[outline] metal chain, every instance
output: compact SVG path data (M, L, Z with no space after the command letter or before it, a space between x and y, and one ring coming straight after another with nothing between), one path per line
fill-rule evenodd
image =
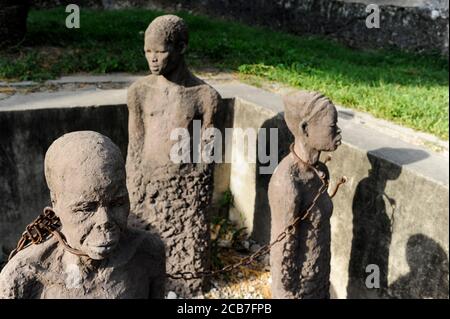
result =
M306 211L301 215L294 218L289 225L286 226L282 232L278 235L274 241L259 248L255 253L243 258L236 263L228 265L220 269L216 270L201 271L195 273L188 271L171 274L167 274L167 277L174 279L179 279L188 280L197 279L214 276L218 274L233 271L239 267L248 265L255 261L258 258L269 253L273 246L285 239L287 235L292 235L295 233L296 227L301 221L307 218L311 211L315 206L317 201L321 195L327 191L329 184L324 175L313 166L301 160L301 158L294 152L293 143L290 147L291 152L297 160L297 163L301 163L312 169L320 179L322 183L317 192L312 202ZM346 182L347 178L343 176L336 185L336 186L329 198L333 198L337 192L340 186ZM328 156L324 163L329 161L332 157Z
M45 207L42 214L39 215L33 222L26 226L26 229L23 233L15 249L9 254L8 261L16 255L20 251L33 244L39 244L44 242L54 235L64 249L73 254L80 256L89 256L84 253L69 246L66 241L63 234L61 234L58 230L61 226L60 220L51 207Z
M319 189L311 204L305 212L304 214L293 219L291 223L285 227L285 229L279 234L275 240L268 244L261 247L254 253L246 257L242 258L239 262L232 264L226 266L220 269L211 271L202 271L194 273L189 271L185 272L178 272L174 274L167 274L167 277L174 279L182 279L186 280L199 279L205 277L209 277L214 276L218 274L232 271L241 266L245 266L250 264L256 260L256 259L269 253L272 247L283 240L288 234L292 235L295 233L296 227L299 223L307 217L316 204L317 201L320 196L327 191L328 183L322 180L323 183Z

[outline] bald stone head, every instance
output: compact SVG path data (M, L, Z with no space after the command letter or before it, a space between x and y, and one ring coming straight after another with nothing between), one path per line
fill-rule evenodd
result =
M337 111L333 103L327 98L320 93L307 91L297 91L284 97L285 120L289 129L295 137L296 141L300 141L310 149L321 151L334 151L341 143L341 139L340 130L337 125Z
M47 151L45 158L45 176L50 190L53 207L61 221L63 233L68 241L69 245L84 252L93 259L104 259L116 248L120 240L121 234L126 228L130 205L126 185L126 180L124 160L119 148L107 137L92 131L81 131L66 134L54 141Z
M164 15L156 18L152 21L145 32L145 43L144 47L146 58L148 62L150 70L154 75L165 75L176 69L179 64L183 61L185 51L186 53L188 42L188 29L186 24L183 19L174 15Z

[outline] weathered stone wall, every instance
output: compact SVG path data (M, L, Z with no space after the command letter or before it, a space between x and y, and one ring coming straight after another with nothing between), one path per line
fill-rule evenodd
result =
M448 18L448 1L440 0L329 0L281 0L277 1L257 0L179 0L175 1L167 0L84 0L79 2L81 6L90 3L97 7L114 8L120 8L133 6L173 11L180 10L190 10L215 16L239 20L249 24L260 25L299 34L313 34L322 35L342 41L351 46L359 48L388 48L393 47L405 50L419 51L437 51L448 55L448 39L449 35ZM369 13L365 11L368 3L378 4L380 8L380 28L367 29L365 21ZM34 5L43 5L48 6L52 3L62 4L68 1L60 0L40 0ZM74 3L78 1L69 1Z

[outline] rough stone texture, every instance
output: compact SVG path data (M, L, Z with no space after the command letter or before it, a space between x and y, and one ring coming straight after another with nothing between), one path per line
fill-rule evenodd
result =
M160 233L166 245L167 263L167 270L169 274L188 271L195 272L209 270L209 207L211 203L213 187L213 164L195 163L194 155L197 146L202 152L211 139L202 135L206 129L214 126L214 120L220 101L220 96L212 87L196 77L188 70L184 60L184 55L188 42L188 34L187 27L183 20L173 15L160 16L151 22L146 31L144 48L149 67L152 74L136 82L129 88L127 100L129 115L129 139L127 163L127 173L133 214L130 220L132 225L146 229L154 229ZM183 129L189 132L189 159L184 163L175 163L171 157L171 150L178 141L172 139L171 134L176 129ZM206 286L206 279L186 280L169 280L167 288L184 297L191 297L201 292ZM201 145L196 139L194 121L201 120Z
M162 298L164 294L165 272L165 255L163 242L156 235L128 228L127 222L130 206L126 184L124 159L119 149L109 138L92 131L80 131L64 135L51 144L45 158L45 175L50 191L53 208L61 222L61 232L64 236L68 245L86 255L79 256L67 251L54 237L42 244L29 246L12 257L0 274L0 298Z
M336 124L337 120L337 112L333 104L319 93L305 92L300 91L285 98L285 116L286 122L295 139L293 150L289 155L284 158L275 170L269 184L268 195L271 212L271 241L276 240L279 234L297 217L301 217L313 202L325 181L329 179L329 173L325 165L319 161L320 153L324 151L334 151L341 143L340 131ZM295 298L306 299L329 298L330 284L329 280L330 270L330 222L333 206L329 196L326 191L316 200L315 205L308 215L296 228L294 234L290 234L279 244L273 247L270 254L270 262L272 278L272 298Z
M28 11L29 7L29 0L0 0L0 47L7 45L13 45L17 43L23 39L25 35L26 31Z
M372 254L356 247L362 237L353 243L353 235L375 223L377 230L375 239L367 244L390 242L388 253L376 259L381 269L387 269L388 294L380 294L378 289L363 291L359 298L399 297L424 298L428 296L448 296L448 252L449 248L448 191L449 175L448 142L436 145L445 151L432 151L428 146L436 141L412 130L348 109L337 106L340 126L343 130L343 144L333 154L333 159L327 165L331 173L331 188L338 177L345 175L349 179L333 199L333 214L331 218L331 298L347 298L349 281L360 287L361 274L364 270L351 274L348 267L370 261ZM65 133L77 130L96 130L109 137L120 146L122 153L126 153L128 140L127 123L126 90L97 90L88 92L72 91L67 92L18 94L0 101L0 202L0 243L7 252L12 249L25 226L49 203L49 193L44 180L43 161L45 152L53 140ZM249 233L261 243L269 242L271 224L267 193L270 175L257 174L261 163L248 163L240 161L215 166L214 193L218 188L216 183L224 183L222 190L227 188L226 180L229 173L229 186L234 198L229 215L248 228ZM283 119L283 106L281 96L241 83L221 84L210 82L227 102L221 110L227 119L220 127L262 128L277 127L279 143L278 158L282 160L289 152L289 146L294 140ZM384 197L384 205L370 214L377 216L374 221L369 214L354 214L353 206L361 197L355 196L358 183L370 176L376 178L376 185L363 191L373 197ZM232 142L232 157L237 160L242 156ZM371 174L373 158L378 174ZM391 175L400 167L401 171L395 180ZM387 198L395 199L395 211ZM384 227L386 219L383 215L388 216L390 227ZM222 171L217 180L218 166ZM383 247L375 250L387 252Z

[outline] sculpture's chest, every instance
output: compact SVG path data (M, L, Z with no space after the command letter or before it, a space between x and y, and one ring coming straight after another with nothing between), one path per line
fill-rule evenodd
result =
M149 295L149 280L145 273L141 271L127 271L124 267L116 268L106 268L87 274L82 271L75 265L68 265L64 271L60 272L51 271L44 277L41 298L52 299L62 298L67 299L81 299L102 298L106 299L129 298L147 298Z
M330 218L332 214L333 210L333 203L327 191L327 187L324 186L322 180L316 176L305 183L304 181L298 181L294 182L299 191L298 195L295 199L298 203L297 207L299 207L297 214L299 213L302 215L310 208L309 218L308 219L312 221L316 219L320 219L321 220Z
M163 88L155 87L150 87L142 94L143 98L143 103L142 107L144 119L145 122L159 121L168 121L174 124L183 126L184 123L190 123L202 108L201 95L199 91L195 89L179 87L167 87Z

